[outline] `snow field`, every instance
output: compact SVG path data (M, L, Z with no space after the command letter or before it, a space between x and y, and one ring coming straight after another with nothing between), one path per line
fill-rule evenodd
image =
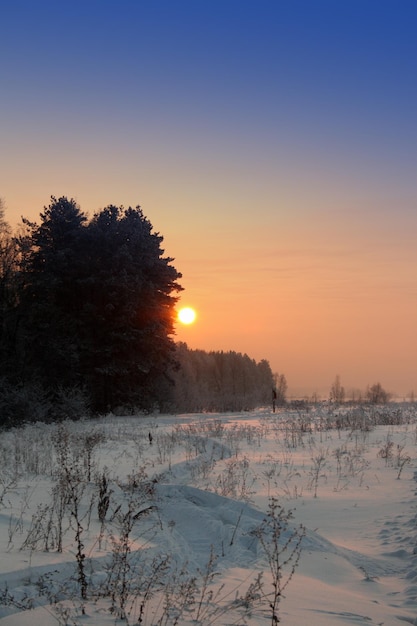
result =
M279 618L286 626L363 624L393 626L417 623L417 408L413 405L336 408L325 404L301 409L215 415L105 417L99 420L30 425L1 434L0 525L0 623L5 626L68 624L179 624L271 624L270 597L272 584L267 555L256 533L265 518L272 497L293 517L280 538L281 546L304 527L301 554L294 574L283 564L289 552L280 554L282 581L289 580L278 605Z

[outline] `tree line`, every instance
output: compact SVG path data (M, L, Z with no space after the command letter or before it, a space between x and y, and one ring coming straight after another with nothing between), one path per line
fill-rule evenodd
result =
M246 355L234 353L207 353L189 350L184 344L176 344L174 338L180 274L162 248L163 237L155 231L140 207L124 209L111 204L88 218L73 199L51 197L51 202L40 215L39 224L23 218L19 234L12 234L0 203L0 420L3 426L21 421L53 419L101 413L122 409L152 411L242 410L270 401L273 377L267 360L256 363Z
M271 405L272 390L275 386L274 376L268 361L264 360L257 362L246 354L233 352L193 350L188 348L185 343L178 343L176 354L179 366L174 375L175 386L172 401L176 412L192 412L215 411L221 412L251 410L260 406ZM278 402L282 404L286 399L281 395ZM281 383L282 391L282 377L278 377Z

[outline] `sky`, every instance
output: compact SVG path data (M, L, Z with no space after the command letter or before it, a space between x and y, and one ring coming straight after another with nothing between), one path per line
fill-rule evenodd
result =
M257 360L268 359L274 372L286 375L290 395L327 394L337 374L346 390L362 389L379 381L387 391L403 396L417 390L417 3L413 0L77 0L67 3L44 0L1 0L0 5L0 196L5 204L7 222L16 227L22 216L36 221L52 196L74 198L88 215L110 204L140 207L164 240L165 252L182 276L181 304L194 306L198 314L196 324L177 327L176 339L192 348L243 352Z

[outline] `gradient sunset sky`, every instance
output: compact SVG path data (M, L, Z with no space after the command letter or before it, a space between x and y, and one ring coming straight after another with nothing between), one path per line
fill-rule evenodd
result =
M50 1L0 1L0 194L6 206L6 219L15 227L23 216L36 221L51 195L73 197L89 215L108 204L140 206L164 241L165 250L183 276L181 304L195 306L199 318L193 326L178 327L176 337L193 348L245 352L257 360L268 359L274 372L286 374L290 394L327 394L337 374L347 390L379 382L388 390L403 396L417 389L417 0L92 0Z

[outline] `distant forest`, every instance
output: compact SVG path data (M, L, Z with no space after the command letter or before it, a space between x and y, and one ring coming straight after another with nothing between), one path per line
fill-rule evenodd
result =
M23 219L23 226L19 234L12 234L0 206L0 425L7 426L25 421L73 418L118 410L135 411L166 411L177 412L246 410L270 402L272 389L277 383L266 360L257 363L243 354L189 350L185 344L176 344L173 339L181 275L161 248L163 239L138 207L125 209L111 205L99 211L90 220L73 199L51 197L50 205L44 208L39 224ZM285 378L280 376L278 403L284 399L286 385Z
M274 378L268 361L263 360L258 363L245 354L233 352L206 352L202 350L191 350L183 343L178 343L176 352L179 368L174 375L174 406L176 412L229 411L236 411L249 410L264 405L271 405L272 397L272 390L275 386ZM278 403L285 401L285 396L279 396Z

